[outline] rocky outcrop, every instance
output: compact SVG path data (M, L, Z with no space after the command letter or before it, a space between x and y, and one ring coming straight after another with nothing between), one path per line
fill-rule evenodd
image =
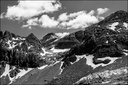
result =
M128 81L128 75L127 77L128 73L128 67L122 67L117 69L111 70L106 70L102 72L93 73L88 75L87 76L82 78L73 85L85 85L83 84L87 85L85 84L90 85L95 85L96 83L96 85L100 84L111 85L115 83L116 85L116 83L119 84L125 84L123 83L128 84L127 79Z

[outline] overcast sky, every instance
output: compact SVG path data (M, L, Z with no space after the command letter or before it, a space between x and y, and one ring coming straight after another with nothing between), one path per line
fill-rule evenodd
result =
M31 33L33 33L40 39L45 35L50 32L61 33L66 34L70 32L73 32L77 30L83 29L88 26L92 24L96 23L103 19L110 14L118 10L122 10L127 11L127 0L113 0L115 1L107 0L83 0L75 0L69 1L65 0L34 0L36 1L30 0L16 0L10 1L2 0L1 3L0 17L1 23L1 30L3 31L7 30L18 35L22 36L26 36Z

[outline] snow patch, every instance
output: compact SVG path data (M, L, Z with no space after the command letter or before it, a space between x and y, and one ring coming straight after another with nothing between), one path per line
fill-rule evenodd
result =
M16 75L15 79L16 77L16 79L21 77L33 69L31 68L26 69L28 70L22 69L20 69L20 72Z
M19 40L18 36L17 38L12 38L12 40Z
M18 45L16 44L17 45L13 44L11 46L11 42L13 41L9 40L6 42L9 46L8 49L12 49L16 46Z
M81 59L84 58L85 55L76 55L76 59L77 58L75 62L71 63L72 64L76 63L77 62Z
M103 82L102 83L102 84L106 84L112 81L105 81Z
M32 47L33 47L31 44L29 47L28 45L28 50Z
M125 29L128 29L128 23L125 23L124 21L123 26L127 28Z
M60 72L59 75L63 72L63 69L61 68L64 63L65 62L61 62L60 68Z
M38 68L38 69L42 70L43 69L49 65L44 65Z
M54 33L61 38L62 38L70 34L71 33L65 32L61 33Z
M108 26L108 28L114 30L114 32L116 27L114 26L117 26L119 23L120 22L116 22L112 23L112 24Z
M106 42L108 45L108 40Z
M16 38L13 37L12 40L25 40L25 38L18 37Z
M22 46L20 45L24 42L20 42L19 45Z
M94 69L100 66L106 66L110 64L114 63L115 60L120 59L117 57L109 57L99 58L96 60L103 60L103 61L107 59L111 60L108 64L104 64L102 63L98 64L94 64L93 61L94 56L92 55L87 56L85 55L80 56L76 55L77 59L75 62L77 62L82 58L86 58L86 64L90 66Z
M16 79L20 78L26 74L33 69L31 68L26 69L28 70L23 69L19 69L20 71L16 76L12 78L9 76L11 82L8 84L10 84L16 80Z
M128 55L128 53L124 52L123 52L127 57Z
M123 52L127 57L128 55L128 50L124 49L123 51L125 52Z
M6 64L4 73L0 76L1 79L4 75L5 76L9 75L10 70L10 66L7 64Z
M46 49L44 48L42 48L43 53L40 53L41 56L45 56L47 54L53 54L50 52L46 51Z
M54 47L52 48L48 51L47 52L45 48L42 48L42 51L44 52L38 53L42 56L46 56L44 55L48 54L50 55L56 53L69 51L69 49L55 49Z
M61 62L59 61L57 61L47 66L49 67L53 66Z
M20 38L21 40L25 40L25 38Z
M52 50L51 51L54 53L65 52L71 50L69 49L55 49L54 47L50 49Z
M56 61L56 62L50 65L50 66L54 66L56 64L60 63L60 61Z
M17 42L13 42L15 41L11 42L15 45Z

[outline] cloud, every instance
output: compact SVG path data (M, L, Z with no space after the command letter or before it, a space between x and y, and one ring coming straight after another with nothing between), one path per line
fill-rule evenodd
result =
M86 13L86 11L79 11L81 12L72 13L68 15L67 14L68 20L66 21L64 21L60 23L60 27L63 27L69 29L74 29L83 28L95 23L97 23L99 21L97 17L95 16L94 15L94 11L90 11L89 13Z
M32 18L26 21L26 25L21 26L24 28L27 27L27 28L32 29L32 26L38 26L38 18Z
M55 19L54 17L50 17L47 15L42 15L39 19L35 18L37 19L32 19L28 20L25 26L24 27L26 26L30 28L32 27L30 26L35 26L37 25L41 27L48 28L53 28L68 29L75 29L84 28L98 22L103 19L104 19L104 17L99 15L105 13L105 11L103 13L103 10L101 14L101 8L99 8L95 11L96 10L91 10L91 11L87 13L86 11L80 11L68 14L66 13L68 12L60 14L58 17L59 18L55 20ZM106 9L104 10L109 9L107 8L102 8L102 9ZM100 10L98 13L97 10Z
M59 16L59 20L62 22L59 24L60 27L66 29L64 28L69 29L75 29L84 28L91 25L92 24L99 22L99 21L104 19L104 17L100 15L105 13L110 9L106 8L99 8L96 10L91 10L91 11L87 13L86 11L81 11L72 13L71 12L68 16L67 13L64 13Z
M44 28L48 27L46 28L51 28L55 27L60 23L53 18L55 17L50 17L47 15L43 15L38 19L39 18L34 18L27 20L26 24L21 27L25 28L23 27L29 27L27 28L32 29L33 26L39 26Z
M99 15L103 14L109 10L108 8L98 8L97 11L98 16Z
M0 19L3 19L4 18L4 14L3 12L0 16Z
M54 33L61 38L66 37L64 36L71 34L67 32L62 32L64 33Z
M1 15L2 19L4 17L6 18L18 20L23 19L28 19L32 17L36 16L43 13L48 13L52 12L57 11L61 8L61 3L59 1L55 0L42 0L44 1L38 0L33 1L31 0L21 0L17 2L19 3L18 4L13 6L8 6L7 8L7 12Z
M63 13L59 15L57 19L54 18L56 17L52 17L48 16L48 13L52 13L59 10L61 7L61 3L57 0L42 0L44 1L38 0L33 1L31 0L19 0L17 4L18 5L8 6L7 8L7 12L3 12L0 17L1 18L6 18L14 20L24 20L24 25L21 27L26 28L32 29L32 27L37 26L39 26L45 28L52 28L69 29L75 29L84 28L91 25L92 24L96 23L103 19L105 18L102 16L101 15L105 13L110 9L106 8L99 8L96 10L92 10L89 12L85 11L85 10L72 13Z
M59 16L58 20L60 21L64 21L68 20L68 18L67 13L64 13L60 15Z
M40 19L39 20L40 26L43 27L49 27L50 28L55 27L60 23L58 21L54 20L54 17L51 17L51 18L47 15L42 15Z

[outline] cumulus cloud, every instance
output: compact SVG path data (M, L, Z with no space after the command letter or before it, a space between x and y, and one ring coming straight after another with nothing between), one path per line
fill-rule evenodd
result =
M98 8L97 11L98 16L99 15L103 14L109 10L108 8Z
M56 20L55 17L51 17L46 14L48 13L52 13L59 10L61 7L61 2L60 4L59 0L42 0L44 1L38 0L33 0L35 1L29 0L19 0L17 4L18 5L8 6L7 8L7 12L3 12L0 17L1 18L6 18L14 20L23 20L25 21L23 27L22 25L23 29L25 27L31 29L32 29L33 26L39 26L45 28L52 28L69 29L75 29L84 28L92 24L99 22L99 20L104 19L101 15L105 13L110 9L107 8L99 8L96 10L92 10L89 12L85 11L85 10L72 13L68 13L70 14L66 13L68 12L60 14Z
M62 28L73 29L84 28L91 25L92 24L99 22L99 21L104 19L104 17L100 15L105 13L110 9L106 8L99 8L95 11L96 10L91 10L91 11L87 13L86 11L81 11L72 13L71 12L68 16L67 13L64 13L59 16L59 20L62 22L58 25Z
M33 0L35 1L29 0L22 0L18 1L18 4L13 6L8 6L7 8L7 12L0 16L3 18L3 17L11 19L17 19L15 20L25 19L32 18L30 17L36 16L43 13L48 13L56 11L60 10L58 9L61 8L61 3L59 1L55 0L42 0L44 1L38 0Z
M68 18L67 13L64 13L60 15L59 16L58 20L60 21L64 21L68 20Z
M51 17L51 18L47 15L42 15L40 19L39 20L40 26L43 27L47 27L52 28L50 27L55 27L60 23L53 18L55 17Z
M26 21L26 25L21 26L24 28L27 27L27 28L32 29L32 26L38 26L38 18L32 18Z
M62 32L64 33L54 33L61 38L66 37L64 36L71 34L67 32Z
M27 23L28 24L24 26L28 26L30 29L32 25L33 26L34 26L38 24L39 26L44 27L53 28L68 29L75 29L84 28L91 25L92 24L96 23L105 18L99 15L102 14L106 12L104 11L103 13L103 10L102 11L102 13L101 13L101 8L100 8L99 8L95 11L96 10L91 10L91 11L87 13L86 11L80 11L68 14L67 13L63 13L58 16L58 20L57 18L56 21L54 17L50 17L47 15L42 15L39 19L35 19L31 20L30 18L30 22L28 19ZM106 10L106 8L103 8L102 9L104 9ZM100 10L98 13L97 10Z
M72 13L66 16L68 17L68 21L63 21L65 22L60 23L60 27L64 27L68 29L74 29L83 28L89 26L90 24L97 23L99 21L97 17L95 16L94 15L94 11L90 11L89 13L86 13L86 11L79 11L81 12Z
M34 18L27 20L26 24L21 27L25 28L23 27L28 27L30 29L34 26L38 26L42 27L46 28L44 27L51 28L55 27L60 23L53 18L55 17L50 17L47 15L43 15L38 19L39 18Z

